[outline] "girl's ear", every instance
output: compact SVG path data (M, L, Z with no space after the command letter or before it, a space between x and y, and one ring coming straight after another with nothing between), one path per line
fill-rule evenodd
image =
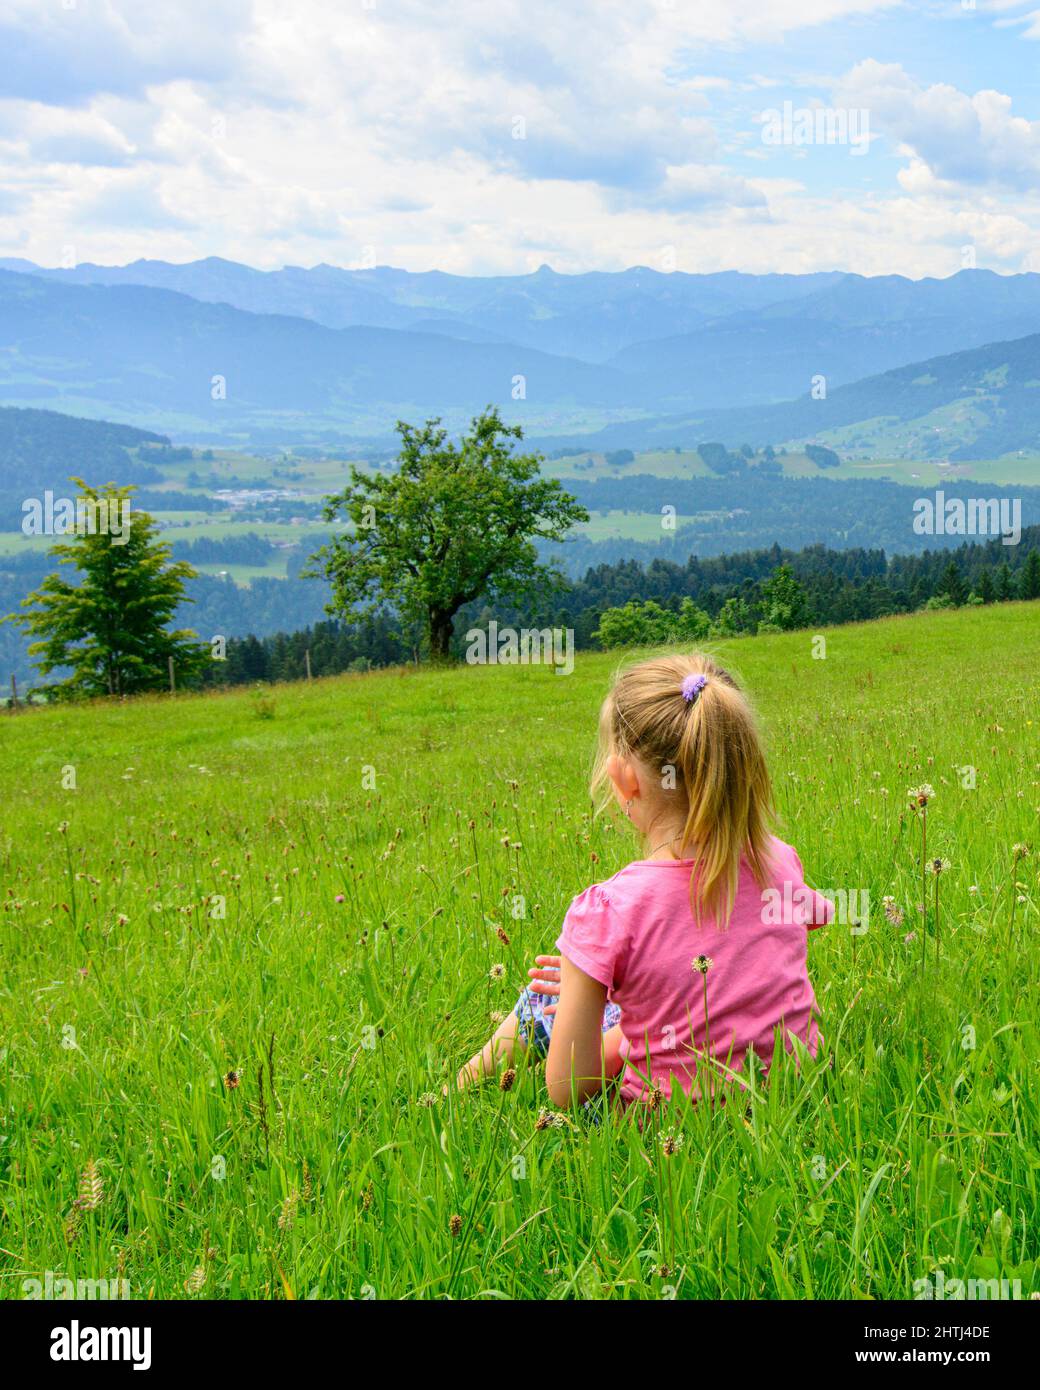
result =
M611 754L606 761L606 770L619 800L623 803L627 803L635 799L640 793L639 781L633 765L615 754Z

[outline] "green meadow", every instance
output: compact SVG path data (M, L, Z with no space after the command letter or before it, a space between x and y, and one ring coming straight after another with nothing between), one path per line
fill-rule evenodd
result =
M1009 1297L1040 1291L1040 604L925 614L826 631L825 655L811 632L745 638L716 649L752 691L767 735L783 834L820 889L870 894L868 922L813 932L809 950L824 1039L818 1059L780 1057L770 1074L714 1110L676 1100L638 1125L614 1111L597 1124L548 1110L539 1067L521 1065L512 1086L462 1094L441 1089L513 1002L534 954L551 949L570 897L638 855L623 826L591 816L586 787L598 706L619 658L581 653L569 678L542 667L411 668L259 690L36 710L0 716L0 1293L17 1300L34 1278L124 1279L136 1298L909 1299L942 1280L1008 1280ZM906 793L925 782L935 788L924 823Z

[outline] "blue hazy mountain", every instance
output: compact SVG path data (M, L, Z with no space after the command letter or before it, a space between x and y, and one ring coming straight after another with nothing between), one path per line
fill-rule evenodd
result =
M1040 274L1006 276L970 269L940 281L827 273L801 276L661 273L640 266L623 272L560 275L545 267L524 276L472 277L381 268L353 271L327 266L263 272L216 257L181 265L145 260L127 266L42 270L25 261L0 261L0 339L0 402L133 422L183 439L267 442L325 438L388 439L396 418L440 414L452 428L482 405L495 402L539 437L574 436L644 442L666 439L675 422L691 425L711 410L750 409L753 422L766 410L773 437L814 380L825 382L829 402L848 385L962 351L1026 337L1040 330ZM870 430L844 442L870 451ZM971 431L961 431L949 447L974 444ZM735 415L725 428L743 428Z
M438 271L414 273L387 267L353 271L327 265L265 271L214 257L184 264L145 260L114 267L83 264L70 269L43 269L26 260L0 259L0 269L29 273L65 284L141 285L170 290L207 302L222 302L250 312L303 317L333 328L365 326L432 331L466 340L511 342L598 363L633 342L683 333L696 325L737 312L758 310L815 292L844 278L840 273L756 276L733 272L700 275L666 274L639 266L617 273L557 274L546 265L526 276L455 276Z
M389 432L399 414L429 413L461 416L492 402L510 405L515 416L608 410L631 393L620 371L509 344L471 342L435 334L367 326L333 329L300 317L253 313L169 291L134 285L79 285L0 270L0 403L37 406L149 426L202 438L275 428L286 437L324 424L362 432Z
M710 439L734 448L746 443L755 447L817 441L857 455L962 460L991 458L1018 451L1040 454L1040 333L921 361L827 391L824 398L807 393L791 401L756 407L702 411L618 424L575 440L572 435L537 439L540 447L578 446L589 449L687 447Z
M679 406L690 397L690 382L697 381L703 392L699 402L732 405L784 400L806 392L813 378L824 377L829 389L900 366L967 348L1024 336L1040 330L1040 274L1001 277L989 271L965 271L946 279L909 280L898 276L868 278L849 274L806 296L736 313L683 335L628 346L609 361L628 374L655 378L661 395Z

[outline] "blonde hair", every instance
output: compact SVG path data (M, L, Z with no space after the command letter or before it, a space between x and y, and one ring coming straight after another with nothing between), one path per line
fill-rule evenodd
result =
M760 887L767 887L771 873L772 790L764 753L753 710L734 679L708 655L696 653L649 659L620 673L600 712L599 748L590 791L602 810L612 799L606 760L613 754L637 761L660 776L662 797L677 796L679 813L685 817L677 858L692 857L691 906L699 925L704 913L725 925L730 918L737 893L741 863L745 859ZM682 688L685 677L704 676L707 681L691 701L685 698Z

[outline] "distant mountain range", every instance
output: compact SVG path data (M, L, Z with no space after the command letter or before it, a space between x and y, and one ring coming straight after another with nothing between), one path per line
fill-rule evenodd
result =
M26 260L0 258L0 270L28 273L62 284L137 285L174 291L205 302L224 303L249 312L305 318L332 328L365 326L431 332L468 341L508 342L597 363L640 341L683 333L698 325L736 313L760 310L815 293L846 278L839 272L798 275L750 275L734 272L701 275L667 274L639 266L619 273L557 274L546 265L526 276L470 277L434 272L414 273L387 267L353 271L327 265L263 271L215 257L181 265L143 259L121 268L83 264L70 269L43 269Z
M1040 453L1040 333L1008 342L1000 342L919 362L838 387L819 399L809 393L795 400L768 406L708 411L616 425L580 439L580 446L588 449L649 448L716 440L730 446L822 441L849 455L962 460L991 458L1018 451ZM575 447L572 435L537 440L542 448Z
M153 261L46 271L26 261L0 260L0 404L49 408L146 426L187 442L294 443L316 440L388 441L395 419L441 415L452 429L492 402L539 440L585 447L694 443L706 438L775 445L811 436L866 455L918 451L973 457L1038 445L1032 386L1040 321L1040 276L966 271L939 281L826 273L801 276L663 273L640 267L612 274L560 275L545 267L525 277L468 277L380 268L352 271L324 265L267 272L213 258L182 265ZM814 380L826 389L825 401L805 395Z
M0 271L0 404L34 405L148 425L197 438L231 437L265 429L291 439L317 424L368 434L388 434L398 415L418 412L462 416L490 402L509 403L517 390L516 415L536 404L543 419L555 409L609 412L627 384L618 370L506 344L473 343L438 335L377 327L330 328L303 318L245 312L222 303L203 302L175 292L138 286L68 285L44 278Z

